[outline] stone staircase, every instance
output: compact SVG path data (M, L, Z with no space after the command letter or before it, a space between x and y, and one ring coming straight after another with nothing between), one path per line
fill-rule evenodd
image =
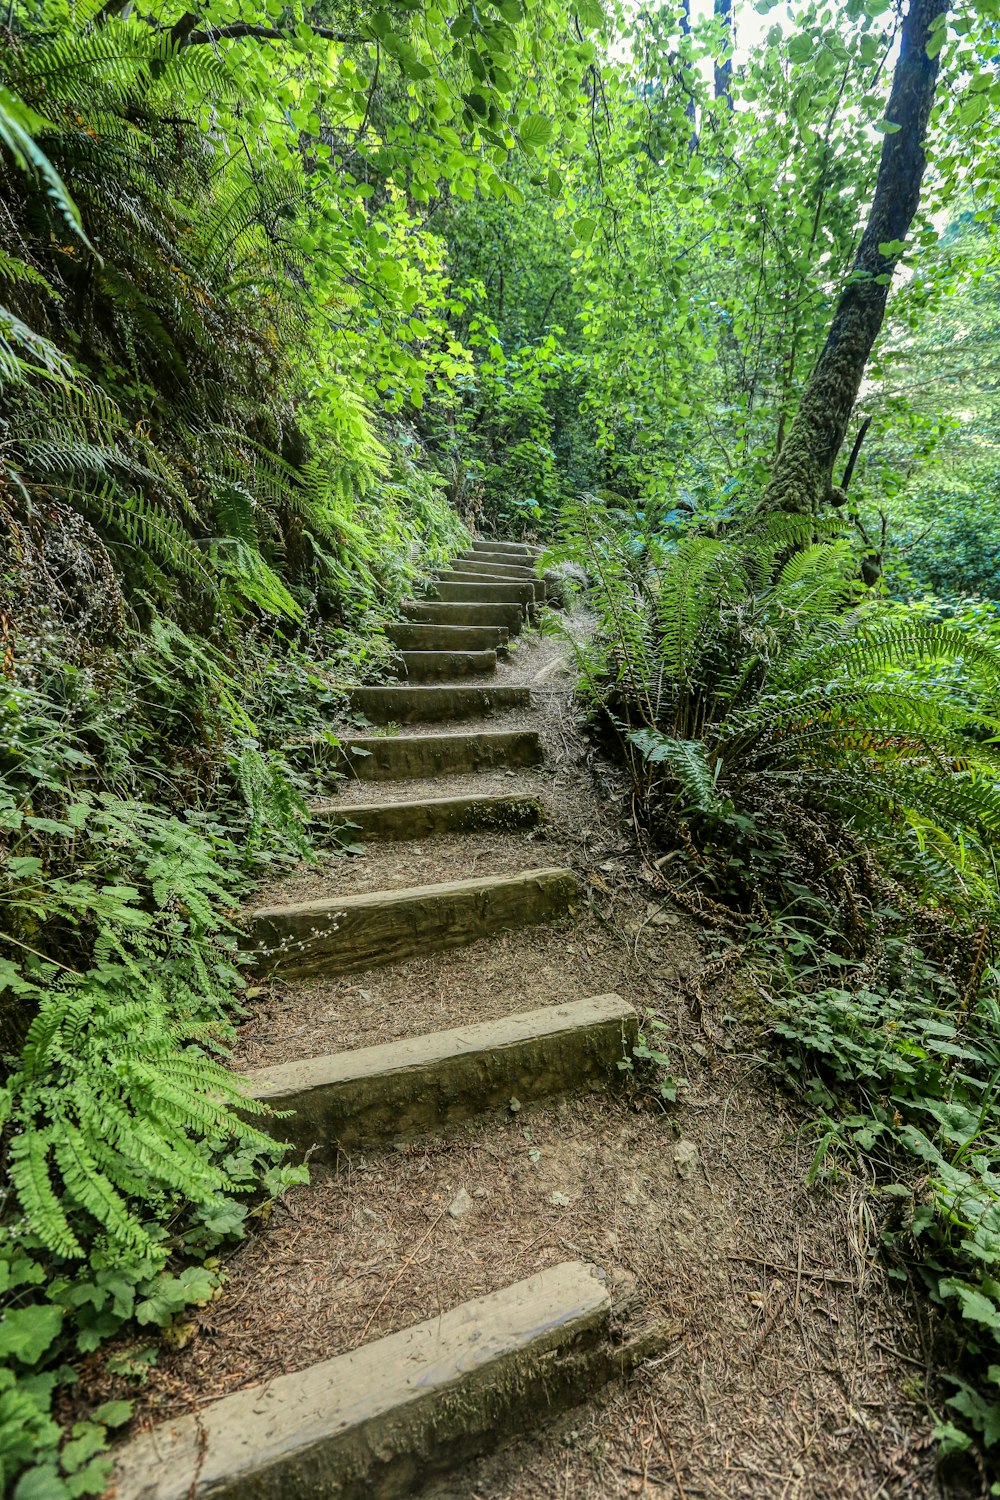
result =
M419 1493L427 1482L575 1403L648 1352L622 1337L608 1284L597 1266L570 1260L332 1359L240 1391L132 1439L118 1457L114 1491L120 1500L196 1500L200 1497L377 1500ZM535 576L535 552L522 544L476 542L388 632L399 650L401 682L355 690L353 705L372 727L406 725L406 732L354 734L329 751L339 769L359 783L399 782L402 795L351 794L316 812L319 825L350 823L376 850L439 836L522 833L545 819L539 794L516 789L517 775L543 763L542 739L533 728L490 728L492 715L531 710L530 686L492 681L512 639L544 607L544 584ZM431 1033L258 1069L252 1076L253 1094L282 1113L274 1128L316 1160L336 1163L338 1150L377 1149L522 1101L607 1088L618 1079L638 1022L633 1007L613 993L576 999ZM251 937L261 975L328 976L392 965L565 917L581 899L577 876L569 867L533 867L263 905L251 915ZM449 794L449 779L485 772L510 775L511 789Z

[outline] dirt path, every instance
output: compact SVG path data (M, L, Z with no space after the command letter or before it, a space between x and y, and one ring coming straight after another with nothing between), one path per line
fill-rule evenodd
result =
M533 726L542 735L546 761L538 770L379 785L379 798L529 789L544 803L545 826L526 832L464 834L369 846L364 854L295 873L265 895L269 901L382 890L543 865L566 865L578 873L585 898L573 916L357 974L264 986L241 1033L237 1064L255 1069L613 991L663 1021L672 1074L687 1081L676 1104L664 1105L646 1081L587 1096L511 1107L417 1140L342 1156L278 1206L266 1231L247 1240L228 1263L228 1286L184 1348L163 1357L142 1395L144 1418L174 1416L243 1387L352 1349L570 1258L600 1265L634 1326L654 1330L653 1352L635 1373L513 1447L501 1447L432 1491L459 1500L595 1500L599 1497L932 1497L940 1494L924 1392L927 1379L919 1318L878 1269L877 1234L864 1194L850 1183L820 1192L805 1183L813 1151L731 994L700 993L705 960L695 928L655 899L633 837L625 781L589 746L560 657L567 649L551 639L524 639L502 672L507 684L537 684L529 711L490 720L490 728ZM347 786L339 805L371 798L371 786Z

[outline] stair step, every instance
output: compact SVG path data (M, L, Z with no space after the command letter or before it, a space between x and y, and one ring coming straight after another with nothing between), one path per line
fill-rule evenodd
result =
M511 578L517 581L536 581L537 575L533 567L523 563L512 563L491 557L487 559L475 556L454 560L449 569L466 574L471 573L502 578Z
M535 564L537 558L542 553L492 552L483 552L471 549L451 560L451 567L462 567L466 562L475 561L487 564L494 563L530 569L533 576L537 576Z
M497 654L495 650L468 651L405 650L399 653L402 659L404 670L401 675L413 681L449 681L456 678L486 675L497 671Z
M338 766L364 781L395 779L426 779L434 776L536 766L542 762L543 753L537 730L490 730L455 734L357 735L346 738L333 753Z
M535 588L532 583L500 582L484 582L462 578L446 579L434 580L429 589L428 594L430 598L448 602L458 602L470 604L509 603L520 604L526 608L535 602Z
M493 932L533 925L556 918L571 908L579 890L573 871L563 868L530 869L515 875L481 877L444 883L336 897L257 910L252 914L250 931L259 973L306 974L335 974L393 963L410 957L467 945Z
M482 651L500 651L509 645L509 634L506 628L495 626L465 626L407 622L393 622L386 629L386 634L398 648L407 650Z
M117 1460L112 1488L119 1500L325 1500L402 1500L435 1476L500 1444L575 1403L637 1361L612 1343L612 1303L601 1272L580 1262L565 1262L358 1349L223 1398L194 1413L164 1422L129 1442Z
M304 1150L317 1146L322 1157L335 1160L338 1146L355 1147L415 1136L508 1104L513 1095L522 1102L562 1093L592 1091L622 1078L622 1061L638 1030L635 1009L617 995L602 995L389 1043L284 1064L250 1073L250 1095L294 1116L274 1123L274 1134Z
M446 797L364 804L334 804L312 812L313 822L333 828L343 828L348 823L360 838L370 840L400 840L421 838L434 835L487 830L512 831L535 827L541 820L541 807L537 797L527 794L495 794L460 797Z
M354 688L351 694L351 706L373 723L407 723L458 720L517 710L527 710L531 705L530 688L520 686L474 685L415 685L401 684Z
M412 621L453 626L501 626L507 630L510 637L514 637L521 631L523 623L523 610L518 603L491 602L479 603L445 602L429 600L406 600L401 604L402 612Z
M471 550L480 553L511 552L519 555L534 557L542 550L533 544L475 538L471 544Z
M546 595L546 586L542 580L532 577L510 579L501 575L461 571L454 569L436 575L435 585L442 583L456 583L476 585L485 585L499 584L531 589L528 602L543 602Z

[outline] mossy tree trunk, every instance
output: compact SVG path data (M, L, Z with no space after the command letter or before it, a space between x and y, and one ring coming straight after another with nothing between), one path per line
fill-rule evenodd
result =
M918 206L925 163L924 143L938 74L937 47L929 57L928 44L949 9L949 0L911 0L901 28L900 50L886 113L886 122L899 128L885 135L871 210L849 278L839 298L827 339L807 384L787 438L778 455L762 501L762 509L814 514L824 499L839 499L833 488L833 467L842 445L870 353L882 326L891 278Z

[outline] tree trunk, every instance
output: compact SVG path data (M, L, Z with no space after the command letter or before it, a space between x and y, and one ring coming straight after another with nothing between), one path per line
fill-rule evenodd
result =
M728 105L732 106L731 95L732 57L724 55L733 45L733 0L714 0L714 14L716 21L720 23L723 57L714 64L714 79L715 95L717 99L724 99Z
M699 140L697 132L695 95L692 80L692 67L689 59L685 58L683 65L687 97L685 107L685 113L691 124L691 135L688 145L689 154L693 154L698 150ZM682 37L688 40L691 36L691 0L682 0L680 27Z
M841 448L871 350L882 327L891 277L899 258L898 242L905 241L918 206L925 163L924 142L936 84L938 61L926 54L935 21L947 13L950 0L912 0L902 25L900 50L885 118L899 128L884 136L872 208L850 275L839 298L827 339L807 384L786 441L777 458L760 508L804 514L815 513L823 500L832 497L832 468Z

